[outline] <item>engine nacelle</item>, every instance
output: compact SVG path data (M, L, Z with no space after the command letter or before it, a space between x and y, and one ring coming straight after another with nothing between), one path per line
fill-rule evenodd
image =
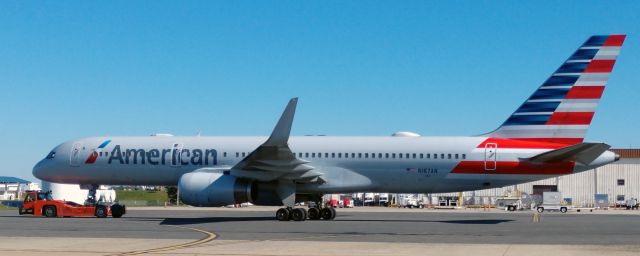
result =
M225 175L221 172L191 172L183 175L180 179L178 186L181 201L192 206L214 207L249 202L258 205L281 205L281 201L278 197L275 191L275 184L269 183L260 183L245 179L239 179L231 175Z

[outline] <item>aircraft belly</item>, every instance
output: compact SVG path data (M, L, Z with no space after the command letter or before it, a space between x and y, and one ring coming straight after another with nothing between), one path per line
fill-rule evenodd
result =
M300 192L329 193L339 193L362 192L362 191L373 192L406 193L431 193L447 174L443 171L440 171L436 168L412 168L393 166L381 166L355 169L351 169L346 167L330 167L326 166L320 168L324 174L320 177L326 182L319 184L305 184L299 185Z
M129 166L126 168L119 168L117 169L105 167L92 167L91 170L85 170L87 171L94 172L94 175L83 177L86 179L78 183L86 184L117 185L176 185L181 175L185 173L193 171L192 168L157 166L142 165L140 166Z

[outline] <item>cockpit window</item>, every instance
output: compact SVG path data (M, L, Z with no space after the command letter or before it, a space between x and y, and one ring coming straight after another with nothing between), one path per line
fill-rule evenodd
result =
M56 153L54 152L56 151L51 151L46 157L46 159L52 159L54 158Z

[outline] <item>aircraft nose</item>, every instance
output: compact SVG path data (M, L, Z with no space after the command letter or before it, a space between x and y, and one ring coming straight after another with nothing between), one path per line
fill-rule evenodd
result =
M616 153L615 155L615 159L614 157L615 161L619 161L621 157L620 156L620 155Z
M33 167L32 174L37 178L43 180L47 180L48 176L49 176L48 171L47 165L49 165L44 161L46 160L41 160Z

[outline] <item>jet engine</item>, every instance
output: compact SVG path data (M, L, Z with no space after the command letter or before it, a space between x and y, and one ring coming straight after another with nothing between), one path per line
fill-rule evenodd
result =
M239 179L234 176L218 172L192 172L184 174L180 179L178 186L181 201L192 206L211 207L215 207L248 202L258 205L266 205L277 206L282 204L276 192L276 188L277 184L273 183L256 182L248 179Z

